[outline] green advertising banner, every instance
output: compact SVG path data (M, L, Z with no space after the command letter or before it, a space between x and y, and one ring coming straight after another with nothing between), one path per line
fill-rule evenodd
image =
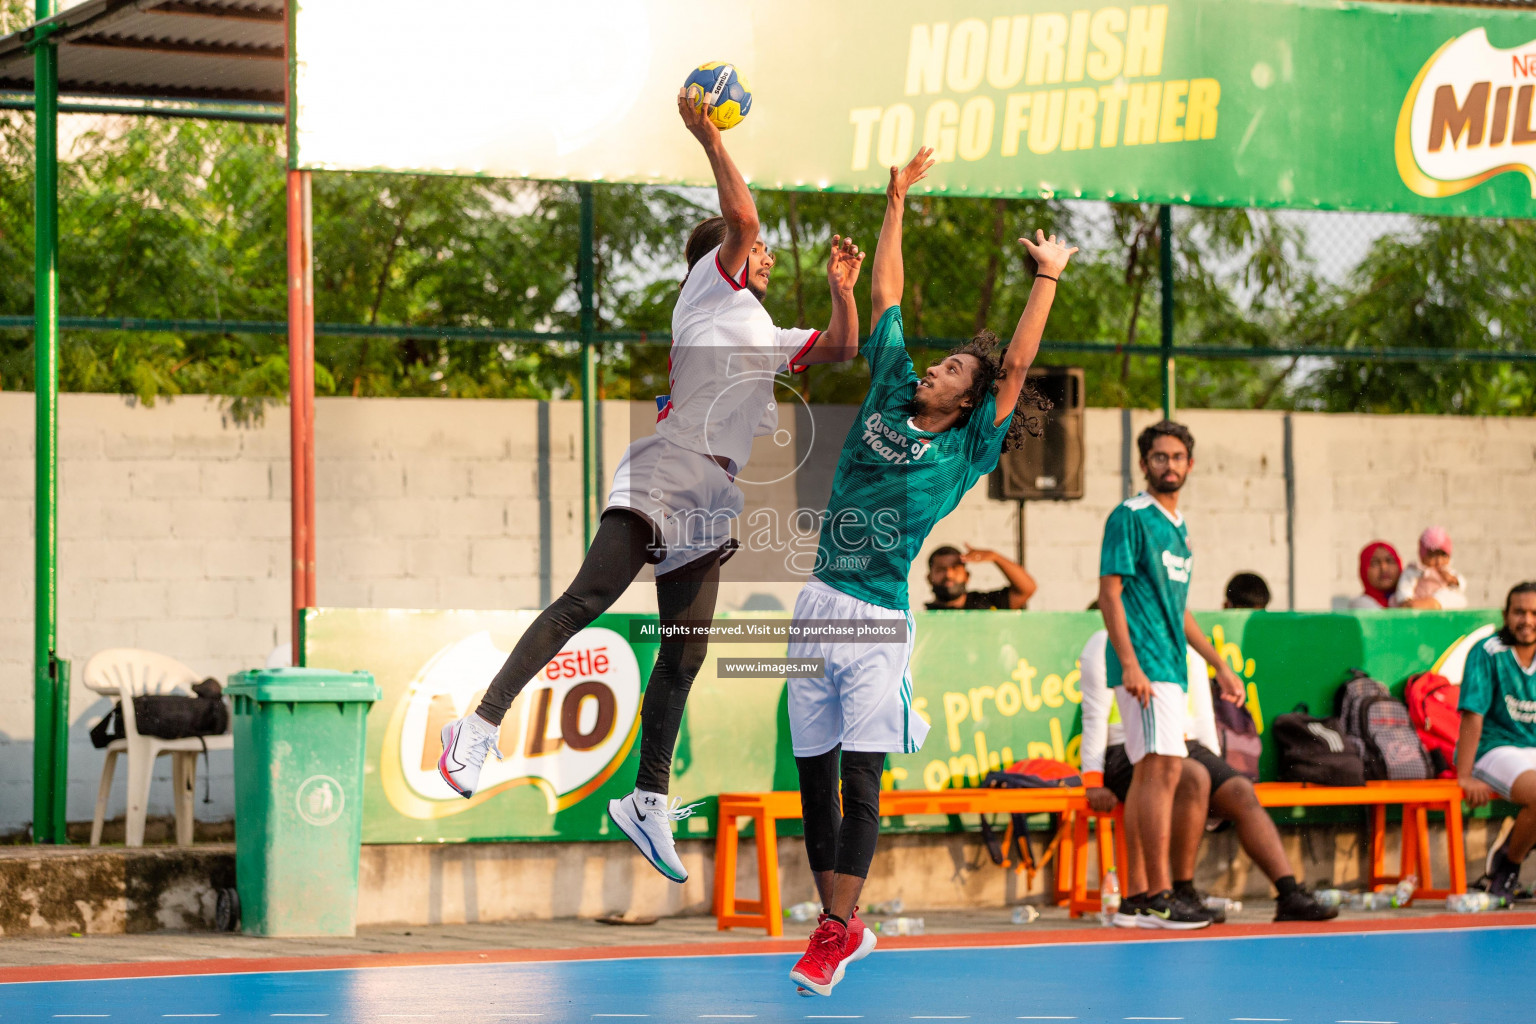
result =
M888 165L904 162L921 143L935 147L939 162L925 187L961 195L1081 198L1211 205L1405 211L1427 215L1536 216L1536 20L1529 13L1478 8L1298 0L1178 0L1163 4L1063 4L1056 0L780 0L706 11L670 0L573 0L556 4L502 0L437 0L425 25L417 0L373 0L364 19L347 0L302 0L294 22L295 111L289 156L295 167L703 185L712 181L704 155L677 119L675 96L689 70L708 61L734 62L754 93L750 115L727 135L733 156L751 183L780 189L882 190Z
M606 615L581 633L530 683L503 722L499 744L504 760L489 760L473 800L456 796L436 774L440 728L472 708L535 612L491 612L324 609L306 613L304 651L307 666L371 671L384 694L369 714L366 750L363 842L377 843L520 839L622 839L606 819L606 802L631 790L638 761L639 705L656 653L656 643L632 642L655 616ZM885 780L887 788L928 789L975 785L986 772L1027 757L1046 756L1080 764L1079 652L1102 621L1095 613L995 612L916 613L916 641L911 672L915 710L933 726L921 752L890 757ZM1470 644L1493 629L1495 611L1310 614L1223 612L1196 615L1221 654L1249 683L1249 706L1263 731L1272 717L1305 705L1315 713L1330 714L1334 691L1354 666L1396 687L1411 673L1439 666L1456 678ZM783 643L715 643L693 688L677 749L671 793L686 802L705 801L704 812L680 823L681 837L713 836L712 797L722 792L796 789L783 679L723 679L714 671L718 657L782 657ZM1267 744L1261 767L1265 778L1274 777L1274 752ZM787 618L753 613L718 620Z

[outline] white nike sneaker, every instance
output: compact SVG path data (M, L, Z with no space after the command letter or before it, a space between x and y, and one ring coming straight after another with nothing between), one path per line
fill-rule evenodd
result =
M691 816L702 802L682 807L676 797L669 804L667 795L637 790L624 798L611 800L608 805L609 816L656 869L670 880L681 883L687 880L688 874L676 853L671 823Z
M438 762L439 774L455 792L467 799L472 796L477 786L481 769L488 753L500 760L504 757L496 745L499 729L472 712L463 718L446 724L441 731L441 741L444 748Z

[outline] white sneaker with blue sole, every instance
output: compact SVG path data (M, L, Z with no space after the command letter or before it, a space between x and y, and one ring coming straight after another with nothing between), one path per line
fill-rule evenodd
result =
M653 866L669 880L680 883L687 881L688 873L676 853L671 823L691 816L700 802L682 808L676 797L669 803L666 795L637 790L624 798L611 800L608 805L609 816Z

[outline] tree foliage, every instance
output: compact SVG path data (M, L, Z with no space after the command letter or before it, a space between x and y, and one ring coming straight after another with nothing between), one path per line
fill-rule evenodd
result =
M316 174L313 201L317 320L421 328L406 339L320 336L315 381L321 394L541 398L579 393L579 347L573 343L450 341L431 330L441 326L546 331L577 330L578 191L569 184L377 174ZM1295 344L1366 350L1390 347L1532 351L1536 346L1536 229L1528 222L1404 219L1372 238L1355 268L1339 275L1318 269L1334 241L1325 215L1299 219L1261 211L1192 208L1175 211L1175 333L1178 343L1262 350ZM286 317L285 192L278 127L109 117L77 136L61 161L61 308L66 315L280 321ZM1149 205L965 199L913 196L907 222L905 319L911 336L959 340L986 326L1007 338L1028 294L1020 235L1039 227L1082 245L1053 312L1042 361L1086 366L1091 404L1156 406L1162 388L1154 352L1160 333L1158 210ZM1381 412L1530 413L1536 410L1536 366L1468 361L1403 363L1270 357L1247 360L1179 360L1178 397L1182 406L1305 408ZM62 334L61 383L66 390L121 392L143 399L188 393L225 394L244 412L287 393L287 350L283 335L71 331ZM595 189L597 329L642 332L665 343L687 233L714 205L709 191L601 185ZM764 229L779 258L767 304L779 324L822 325L830 312L823 265L834 232L873 249L885 200L879 195L765 192L757 195ZM32 311L32 130L30 114L0 113L0 314ZM604 397L648 397L666 388L665 344L605 346L601 377ZM857 402L866 378L858 363L807 374L808 398ZM0 388L31 387L30 331L0 331ZM1115 343L1118 354L1052 353L1051 339ZM867 273L858 297L867 311Z

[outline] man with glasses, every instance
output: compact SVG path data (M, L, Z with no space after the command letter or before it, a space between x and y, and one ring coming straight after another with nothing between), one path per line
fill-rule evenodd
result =
M1193 466L1194 438L1185 426L1165 420L1143 430L1137 441L1148 489L1113 509L1106 524L1101 552L1099 603L1107 631L1106 680L1113 691L1125 734L1125 752L1133 767L1125 814L1128 879L1146 880L1145 890L1128 893L1118 913L1142 928L1190 929L1208 927L1213 917L1202 908L1174 898L1171 882L1170 841L1175 796L1186 756L1187 698L1186 642L1215 672L1223 700L1243 704L1244 685L1201 632L1186 604L1193 562L1186 525L1178 506L1178 494Z

